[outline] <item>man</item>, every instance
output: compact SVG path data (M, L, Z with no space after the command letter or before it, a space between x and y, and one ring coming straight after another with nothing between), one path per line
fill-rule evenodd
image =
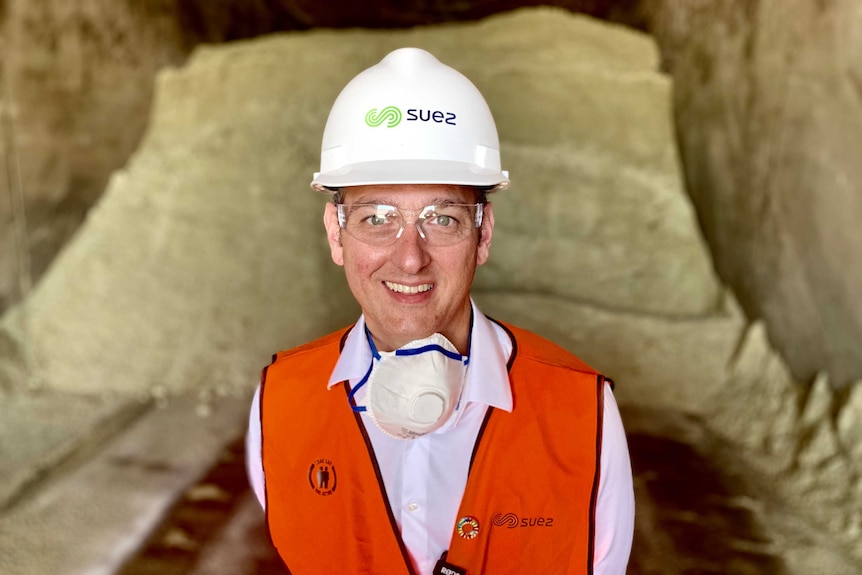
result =
M324 132L321 168L311 187L333 195L323 214L333 262L343 267L348 284L363 313L354 326L278 355L264 373L253 404L248 439L248 466L254 490L265 509L272 540L291 573L479 574L528 573L624 574L631 544L634 509L631 472L624 433L608 380L557 346L529 332L488 319L474 306L469 293L476 267L488 260L495 219L486 194L509 186L508 174L501 172L497 128L482 96L470 81L423 50L404 47L351 80L334 103Z

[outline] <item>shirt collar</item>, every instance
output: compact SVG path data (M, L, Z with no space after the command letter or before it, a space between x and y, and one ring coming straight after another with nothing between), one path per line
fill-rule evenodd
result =
M506 331L492 322L479 310L471 299L473 322L470 343L470 357L461 402L479 402L510 412L513 405L511 389L508 376L507 363L512 351L512 343ZM365 322L362 314L348 335L338 360L330 376L328 383L329 388L346 380L350 382L351 388L365 375L372 361L372 354L365 335Z

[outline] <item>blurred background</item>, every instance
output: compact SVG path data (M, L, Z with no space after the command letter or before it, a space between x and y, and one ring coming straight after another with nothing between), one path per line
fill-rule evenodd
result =
M248 492L242 467L242 441L251 393L271 355L353 322L358 313L338 267L331 263L320 220L325 199L309 190L327 112L345 82L395 48L412 44L428 50L475 81L495 115L513 188L493 197L497 224L491 261L478 272L473 296L485 313L544 334L614 378L632 453L639 510L630 573L861 573L862 551L862 230L862 6L854 0L412 1L202 0L0 0L0 573L278 573L258 509Z

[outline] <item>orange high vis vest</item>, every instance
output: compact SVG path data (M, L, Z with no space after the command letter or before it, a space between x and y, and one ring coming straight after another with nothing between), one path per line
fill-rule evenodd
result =
M561 348L529 332L505 325L514 345L509 367L514 404L512 413L489 408L474 448L466 486L452 534L446 562L464 569L468 575L543 574L592 574L593 568L595 510L599 481L604 377ZM278 355L263 373L261 394L262 458L265 476L267 522L272 539L285 564L293 575L348 573L399 575L415 574L388 501L373 450L359 414L350 409L347 398L349 382L327 391L326 385L348 331L342 331Z

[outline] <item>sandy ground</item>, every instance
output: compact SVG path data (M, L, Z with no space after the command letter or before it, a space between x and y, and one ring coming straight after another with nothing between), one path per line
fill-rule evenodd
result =
M38 575L44 573L146 575L150 574L285 573L268 540L262 513L248 487L243 464L243 441L248 398L225 398L205 406L189 399L171 400L165 405L139 404L132 410L126 401L87 400L100 409L81 410L75 418L71 398L32 396L32 412L55 414L29 423L29 436L16 444L17 461L43 462L26 473L1 475L6 497L0 508L0 572L9 575ZM765 481L742 463L731 447L710 433L700 421L668 410L622 406L632 456L637 502L636 532L629 573L639 575L711 573L767 574L860 574L862 569L822 534L776 501ZM12 418L5 418L2 436L9 442ZM19 396L15 408L24 414L27 399ZM13 476L18 488L10 489ZM3 449L4 462L11 456Z

